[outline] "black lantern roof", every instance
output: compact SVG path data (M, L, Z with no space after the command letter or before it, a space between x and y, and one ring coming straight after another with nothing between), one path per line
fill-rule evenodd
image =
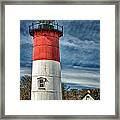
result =
M63 26L61 26L56 22L53 20L38 20L37 22L33 23L31 23L33 24L29 26L29 34L32 36L34 36L34 32L36 31L45 30L52 30L60 33L59 37L60 36L64 35L63 34Z

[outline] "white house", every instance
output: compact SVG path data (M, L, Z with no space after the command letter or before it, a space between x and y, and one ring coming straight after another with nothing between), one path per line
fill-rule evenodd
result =
M90 90L88 90L86 94L82 97L82 100L94 100L93 96L90 92Z
M94 98L88 93L87 93L83 96L82 100L94 100Z

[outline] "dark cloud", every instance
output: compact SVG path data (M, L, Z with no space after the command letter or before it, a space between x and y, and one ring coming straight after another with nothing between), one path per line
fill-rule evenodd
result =
M79 39L84 41L85 40L97 42L101 41L100 40L100 33L99 35L100 31L100 21L98 20L75 20L71 21L66 21L60 22L64 27L64 33L67 34L68 34L75 37L79 38Z

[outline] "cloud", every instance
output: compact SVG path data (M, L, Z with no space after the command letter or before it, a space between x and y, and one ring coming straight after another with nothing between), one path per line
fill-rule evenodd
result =
M30 68L26 67L21 67L20 70L20 76L29 75L31 76L32 74L32 72Z
M100 33L99 35L100 31L100 21L98 20L71 20L67 21L68 20L64 21L60 21L58 22L64 26L64 34L68 34L72 36L76 37L84 41L84 40L93 41L97 43L98 42L100 42Z
M100 47L99 43L97 43L93 41L84 40L84 41L79 39L79 38L71 36L71 35L66 34L60 41L61 58L61 62L63 67L67 65L76 66L89 67L93 68L94 67L100 67Z
M68 34L64 35L60 40L60 45L63 46L75 47L80 48L86 48L86 49L88 48L91 49L89 48L94 49L99 49L99 43L94 42L96 41L88 40L84 40L84 41L76 37L72 36Z
M27 43L32 44L32 38L29 33L29 25L33 24L32 23L32 21L30 20L21 20L20 23L20 43L23 44Z
M92 87L92 86L96 87L95 86L99 88L100 86L100 80L99 71L90 71L86 70L72 69L63 69L62 72L62 82L67 83L79 84L79 85Z

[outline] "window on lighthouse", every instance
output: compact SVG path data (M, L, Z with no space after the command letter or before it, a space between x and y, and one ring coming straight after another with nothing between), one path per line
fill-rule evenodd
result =
M38 82L38 89L44 89L45 91L45 86L46 78L40 77L36 79L38 80L37 84Z
M40 80L40 87L44 87L44 81L42 80Z

